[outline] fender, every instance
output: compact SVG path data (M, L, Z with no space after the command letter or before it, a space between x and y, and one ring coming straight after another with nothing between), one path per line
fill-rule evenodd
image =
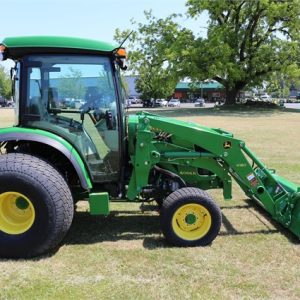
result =
M42 143L51 146L59 151L70 161L77 173L82 187L85 189L91 189L92 187L90 176L87 170L81 157L75 148L68 142L64 139L56 135L46 131L37 129L33 129L16 127L12 127L8 128L0 129L0 141L30 141Z

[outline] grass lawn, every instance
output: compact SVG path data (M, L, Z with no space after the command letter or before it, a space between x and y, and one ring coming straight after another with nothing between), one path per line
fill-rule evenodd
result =
M259 207L245 196L238 186L234 184L232 201L225 202L222 197L222 190L210 192L223 210L223 223L220 234L210 246L203 248L182 248L170 247L165 241L159 229L159 216L153 212L140 213L139 204L113 203L111 215L106 218L89 216L84 205L80 204L70 232L61 248L54 254L36 259L23 261L0 260L0 299L187 299L235 299L239 298L288 299L300 299L300 244L294 236L271 220ZM163 114L213 127L219 127L234 133L236 137L245 140L248 146L268 167L276 169L279 174L300 185L300 113L271 110L260 110L232 111L209 109L183 109L171 111L164 110ZM8 126L13 116L12 111L1 109L0 114L0 127Z

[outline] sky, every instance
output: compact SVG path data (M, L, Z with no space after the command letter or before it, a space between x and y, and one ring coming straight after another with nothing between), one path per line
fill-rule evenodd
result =
M0 0L1 22L0 40L6 36L31 35L57 35L76 36L104 40L109 42L113 41L114 32L116 28L129 28L131 18L141 21L143 20L143 11L152 9L155 16L161 17L165 17L174 12L183 13L186 11L185 0L126 0L124 1L116 0L18 0Z
M187 10L185 6L186 0L100 0L0 0L0 18L1 22L0 37L1 42L5 37L16 36L41 35L74 36L76 37L97 39L109 42L113 42L114 33L116 28L124 29L131 28L130 20L133 18L138 21L144 22L143 10L152 10L155 17L165 17L173 13L180 13L184 14ZM205 26L205 18L192 22L183 17L181 25L190 28L195 32L199 32L199 26Z

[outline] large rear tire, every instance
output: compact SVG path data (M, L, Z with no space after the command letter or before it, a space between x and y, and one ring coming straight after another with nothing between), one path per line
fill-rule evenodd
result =
M171 244L178 246L204 246L210 244L215 239L219 232L222 220L221 210L212 199L209 194L202 190L195 188L182 188L170 194L163 202L161 210L161 228L164 235Z
M37 256L50 251L56 248L62 240L68 231L72 222L74 211L73 199L69 188L66 182L60 173L54 168L46 162L36 157L27 154L11 153L12 154L0 155L0 256L7 258L25 258Z

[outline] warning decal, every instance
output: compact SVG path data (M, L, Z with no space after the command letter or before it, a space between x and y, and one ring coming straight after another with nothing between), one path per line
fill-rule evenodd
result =
M251 186L254 187L258 185L259 183L254 174L255 173L249 173L251 174L247 175L247 178Z

